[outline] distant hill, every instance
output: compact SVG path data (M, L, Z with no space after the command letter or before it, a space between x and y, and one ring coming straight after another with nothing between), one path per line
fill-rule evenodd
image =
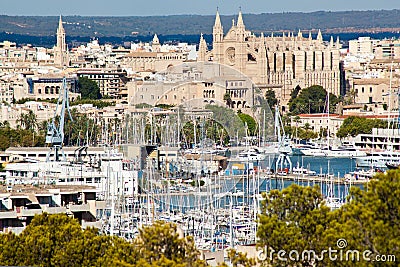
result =
M378 11L352 11L330 12L322 11L306 13L298 12L251 14L242 14L246 27L256 33L262 32L266 33L284 31L296 31L300 29L306 32L310 30L315 31L320 28L323 33L361 32L400 31L400 10L380 10ZM190 35L211 34L215 16L193 15L173 15L171 16L153 16L143 17L137 16L127 17L103 17L69 16L63 17L64 25L68 37L74 39L111 36L121 38L126 37L128 41L136 36L148 36L157 33L165 36L176 35ZM58 24L58 16L14 16L0 15L0 27L1 39L11 36L34 36L32 40L42 40L55 35ZM225 31L229 29L233 19L237 19L237 15L221 16L222 23Z

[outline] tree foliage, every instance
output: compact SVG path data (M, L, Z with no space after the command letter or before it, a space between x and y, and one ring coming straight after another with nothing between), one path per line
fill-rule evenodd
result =
M101 132L100 126L96 119L89 118L87 114L80 113L75 109L71 109L71 115L73 119L72 122L68 115L66 116L64 130L64 144L71 146L96 145L100 138ZM110 129L109 131L110 133L114 130Z
M371 119L360 117L354 116L350 116L344 120L342 124L337 132L337 137L342 138L350 136L355 136L359 134L371 134L373 128L387 128L388 124L387 122L382 120L376 119Z
M115 101L107 101L92 99L78 99L70 103L70 106L73 106L86 104L90 104L97 108L101 109L105 107L111 106L115 106Z
M24 129L27 130L34 132L37 126L37 117L35 113L31 110L30 109L28 113L21 113L19 119L17 119L17 123L19 123L18 127L19 126Z
M322 86L316 85L306 88L302 89L298 94L296 90L292 91L291 97L288 104L290 112L294 115L297 115L303 113L322 113L327 111L326 107L327 97L327 92ZM330 93L329 96L329 112L332 113L335 111L335 108L339 100L336 96Z
M81 99L101 99L102 96L101 95L100 90L98 84L94 81L86 77L79 77L79 82L78 82L81 95Z
M352 187L348 198L349 202L339 209L332 211L325 206L323 197L318 187L301 187L295 184L281 191L273 190L266 196L262 204L262 211L259 217L259 226L257 234L259 239L258 246L263 248L267 247L265 261L270 266L381 266L374 263L376 255L384 255L391 259L385 262L384 266L397 266L397 262L400 256L400 201L398 197L400 193L400 171L390 171L385 174L381 173L371 180L366 186L369 190L363 190L357 187ZM287 261L278 260L277 253L280 249L288 253L284 257ZM321 259L316 262L307 256L309 251L313 251ZM292 249L300 253L291 255L293 259L299 256L299 260L291 260L288 254ZM359 261L351 255L355 249L359 252ZM332 256L335 260L326 252L330 248L336 251ZM371 261L363 257L364 251L372 251L367 256ZM338 246L338 240L345 240L341 247ZM276 250L270 258L271 249ZM305 258L301 255L306 250Z
M134 242L130 243L121 238L109 236L99 235L97 230L93 228L82 230L77 220L71 218L64 214L51 215L45 214L36 215L32 221L19 236L12 234L0 234L0 264L4 265L45 266L146 266L175 266L182 267L187 266L200 267L205 266L204 262L198 259L198 253L191 238L180 238L176 228L172 223L157 222L152 226L147 226L140 230L140 234Z
M0 122L0 150L4 151L6 149L12 146L44 146L44 135L41 131L37 132L30 129L21 129L21 126L17 129L13 129L7 121L3 121L5 122Z
M329 209L323 205L323 199L318 187L302 187L295 184L287 188L282 191L274 190L267 195L262 207L262 213L259 218L260 226L257 234L259 239L259 245L262 247L268 246L277 250L282 249L286 251L296 250L301 251L308 249L312 249L320 251L321 245L316 237L323 234L324 230L329 222L328 217ZM279 260L273 257L270 262L275 266L287 266L287 263ZM310 260L307 264L312 264Z
M232 109L225 107L214 105L206 105L205 108L213 112L213 119L221 125L222 125L229 135L230 138L240 137L239 138L246 136L245 129L243 126L243 121L239 117Z
M271 110L272 110L278 102L277 98L276 97L275 91L271 89L269 89L266 91L265 98Z
M257 124L254 118L251 116L247 114L243 113L239 110L238 112L238 116L247 127L248 131L248 135L253 136L256 134L257 126Z
M307 129L306 124L304 128L300 127L297 127L285 126L285 133L293 138L309 140L309 139L313 139L318 138L318 133L314 132L313 130Z

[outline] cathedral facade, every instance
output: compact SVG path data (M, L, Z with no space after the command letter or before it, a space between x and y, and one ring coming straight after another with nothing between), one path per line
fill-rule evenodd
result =
M317 38L313 39L311 33L305 38L300 30L297 35L283 33L280 37L272 35L267 37L262 34L258 37L250 31L246 30L241 11L236 22L232 21L232 26L225 35L218 11L217 11L213 31L213 39L212 50L208 52L206 42L201 35L198 56L198 61L211 61L230 66L239 71L250 78L256 86L264 92L269 89L273 89L282 106L287 105L292 91L295 87L305 88L314 85L321 85L329 92L336 95L340 94L340 48L339 39L334 43L333 38L327 43L323 41L321 32L319 30Z

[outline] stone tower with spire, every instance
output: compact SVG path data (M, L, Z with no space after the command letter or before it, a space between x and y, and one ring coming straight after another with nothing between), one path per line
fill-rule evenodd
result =
M215 21L213 28L213 52L214 50L213 56L213 60L216 61L220 61L223 56L223 42L222 44L224 37L223 28L220 20L220 16L218 11L217 9Z
M198 54L198 60L201 61L206 61L207 45L207 44L204 38L203 39L203 34L201 34L200 39Z
M59 23L57 31L57 43L55 47L54 48L54 61L55 65L60 67L69 66L68 49L66 42L66 34L63 25L62 18L60 15L59 22Z
M158 34L155 34L152 41L152 51L155 52L160 52L161 50L161 45L159 41L159 39L157 35Z

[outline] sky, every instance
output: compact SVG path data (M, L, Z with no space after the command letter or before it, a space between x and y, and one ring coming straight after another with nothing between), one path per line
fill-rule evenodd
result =
M323 10L328 11L361 10L400 9L400 0L283 0L279 1L273 0L146 0L142 1L132 0L68 0L64 1L54 0L1 0L0 11L0 15L34 15L43 16L66 15L99 16L140 16L194 14L207 15L215 14L217 6L221 15L228 15L237 14L239 9L244 13L270 13L293 12L297 11L306 12Z

